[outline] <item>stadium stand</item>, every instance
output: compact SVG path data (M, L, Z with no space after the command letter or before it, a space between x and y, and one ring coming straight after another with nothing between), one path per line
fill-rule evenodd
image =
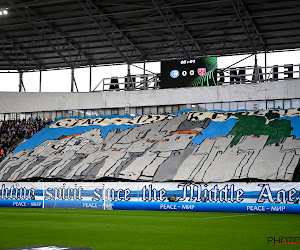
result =
M199 211L258 213L299 213L300 187L300 80L299 62L278 62L274 65L267 63L271 52L299 50L299 20L300 4L293 0L281 1L263 1L227 0L206 2L193 0L179 1L161 0L143 1L139 0L123 1L73 1L18 1L8 0L6 6L1 6L0 29L0 73L18 76L18 92L0 92L1 145L0 180L0 206L7 207L104 209L122 210ZM56 70L65 70L71 73L68 79L59 79L59 83L71 82L69 92L43 92L43 77ZM106 77L103 73L97 86L92 75L93 67L122 65L124 70L112 73L117 77ZM85 68L89 81L88 92L81 92L78 79L79 68ZM225 68L218 68L218 58L234 55L244 56ZM23 76L27 74L38 73L35 83L36 92L26 92L28 78ZM146 64L160 63L160 72L147 70ZM237 65L249 58L253 65ZM49 120L31 120L34 116ZM24 137L25 141L14 148ZM133 66L143 72L133 71Z
M30 139L34 134L40 131L47 126L53 121L49 120L43 120L39 118L34 119L24 120L5 120L0 122L0 145L1 161L11 152L24 140Z
M107 179L114 180L162 182L175 181L202 182L206 183L213 182L243 181L253 180L290 181L295 180L299 170L300 128L300 113L298 108L288 110L274 110L226 113L222 112L198 112L190 110L184 110L174 114L164 115L126 116L120 117L116 116L88 117L82 119L78 117L64 118L58 120L22 144L1 163L0 170L0 181L15 181L45 179L45 180L102 181Z

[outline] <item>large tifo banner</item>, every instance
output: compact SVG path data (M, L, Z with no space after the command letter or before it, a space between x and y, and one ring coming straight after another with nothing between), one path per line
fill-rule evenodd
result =
M161 79L160 88L169 88L188 87L211 86L217 85L217 57L205 57L201 58L184 60L177 60L161 61Z
M116 210L146 210L169 211L204 211L227 212L282 213L300 213L300 183L296 182L284 183L285 182L269 183L265 182L253 183L223 183L195 184L179 182L175 183L121 182L77 183L49 182L44 183L40 182L36 183L18 183L2 182L0 192L0 207L26 207L49 208L103 209Z
M102 182L108 179L116 181L159 182L223 183L228 182L242 182L258 180L263 181L300 181L300 109L272 110L229 112L200 112L189 110L184 110L173 114L161 115L115 116L81 117L72 117L59 119L20 145L0 163L0 182L17 182L42 180L51 181L59 180L76 182L83 181L93 181Z

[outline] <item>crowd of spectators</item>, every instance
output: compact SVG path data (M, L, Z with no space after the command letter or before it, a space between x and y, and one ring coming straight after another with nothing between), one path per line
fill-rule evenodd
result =
M51 120L46 120L38 118L31 118L27 120L23 119L23 120L18 119L16 120L8 120L0 121L0 162L13 150L14 150L17 145L25 139L29 139L36 133L41 130L52 122Z

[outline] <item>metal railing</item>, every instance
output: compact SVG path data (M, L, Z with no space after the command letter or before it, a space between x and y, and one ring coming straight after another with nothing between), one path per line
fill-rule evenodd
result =
M251 84L256 83L278 81L294 79L300 79L300 64L289 64L287 65L277 65L264 67L258 66L259 67L252 66L234 67L222 69L217 69L217 85L242 84ZM138 74L134 75L121 77L103 78L95 88L93 91L126 91L135 90L160 89L160 74Z
M230 68L222 69L218 69L217 73L218 77L218 85L229 84L247 84L265 82L278 81L296 79L300 78L300 64L289 64L287 65L277 65L264 67L258 66L259 67L250 66Z
M127 76L121 77L103 78L99 83L94 89L93 91L123 91L138 90L155 89L159 88L158 86L159 78L159 74L139 74L135 75L131 75L130 77ZM97 88L100 86L100 90Z

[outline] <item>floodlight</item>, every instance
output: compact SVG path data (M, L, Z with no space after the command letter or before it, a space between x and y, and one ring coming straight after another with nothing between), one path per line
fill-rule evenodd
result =
M2 15L3 14L1 10L0 11L0 15Z
M6 10L4 10L2 11L4 15L7 15L8 13L8 11Z

